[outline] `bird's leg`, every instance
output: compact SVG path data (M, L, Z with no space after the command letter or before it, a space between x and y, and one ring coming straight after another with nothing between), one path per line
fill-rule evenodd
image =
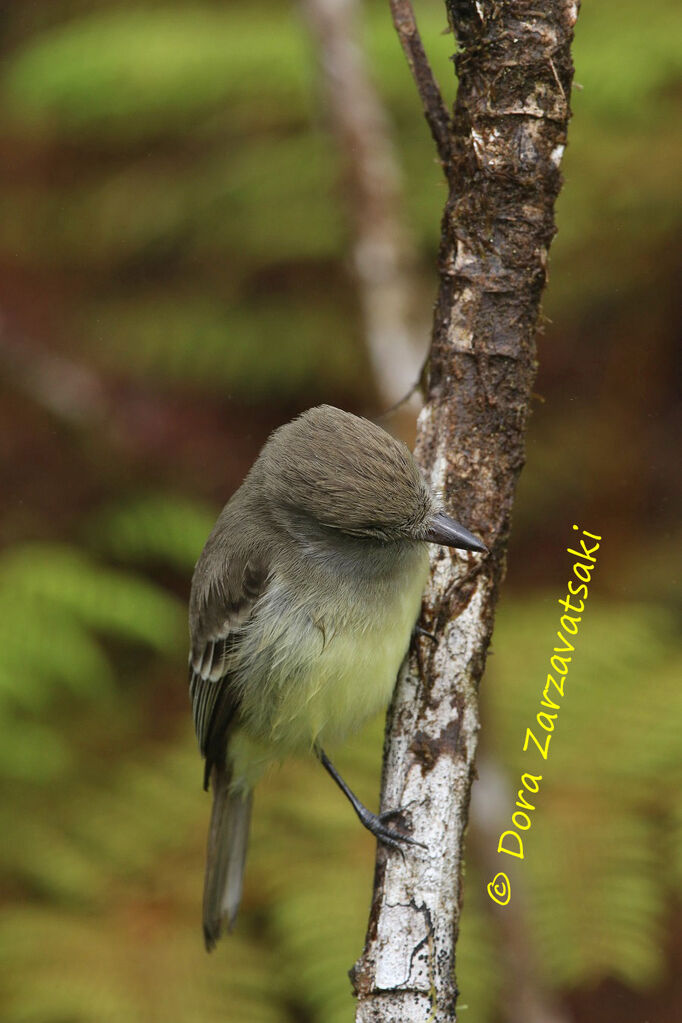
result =
M324 752L321 747L315 746L315 752L323 766L350 802L360 821L378 840L391 847L397 849L403 854L402 846L406 844L427 848L426 846L412 838L388 827L385 822L394 816L400 815L404 809L389 810L377 815L366 808L350 789Z
M438 640L437 636L418 625L415 625L413 631L413 635L419 635L429 639L434 643L437 644Z

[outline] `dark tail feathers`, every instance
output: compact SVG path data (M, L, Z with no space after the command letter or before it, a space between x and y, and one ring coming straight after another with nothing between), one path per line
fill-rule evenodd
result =
M242 794L230 793L231 772L227 768L214 765L211 772L213 803L208 837L203 906L203 926L206 949L211 952L220 937L224 923L230 931L234 924L240 904L252 803L252 793Z

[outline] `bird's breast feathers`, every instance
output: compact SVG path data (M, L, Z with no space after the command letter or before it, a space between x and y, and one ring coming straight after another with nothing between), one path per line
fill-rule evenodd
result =
M273 577L257 605L241 645L243 670L239 674L241 728L250 738L275 747L279 755L310 748L313 743L333 743L355 729L388 703L419 612L428 570L428 556L421 544L396 576L383 585L364 588L351 583L352 598L338 579L333 591L314 580L303 589L299 581L293 586L284 578ZM319 593L328 595L320 602Z

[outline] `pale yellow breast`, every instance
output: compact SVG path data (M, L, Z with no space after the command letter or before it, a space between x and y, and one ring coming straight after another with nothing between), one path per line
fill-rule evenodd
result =
M426 573L419 571L404 580L404 588L396 590L381 609L374 609L371 622L364 631L345 631L336 635L320 657L321 676L325 681L318 689L314 686L306 713L306 730L322 744L338 742L362 725L364 721L386 707L390 701L400 667L409 646L412 630L419 614Z
M309 625L318 612L307 610L306 627L287 621L287 614L280 614L276 667L245 693L241 711L245 727L253 739L272 747L275 755L311 748L315 742L332 744L360 727L365 720L385 707L390 700L400 666L408 648L413 627L418 616L428 569L428 559L425 549L419 547L390 585L355 587L319 608L319 618L315 626Z

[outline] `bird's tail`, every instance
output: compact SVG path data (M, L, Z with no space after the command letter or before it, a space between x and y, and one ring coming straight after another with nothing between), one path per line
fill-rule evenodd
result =
M208 837L203 906L203 926L206 949L211 951L219 939L224 923L230 931L236 918L242 894L242 887L252 803L252 791L243 794L230 791L231 773L230 768L214 765L211 772L213 803Z

